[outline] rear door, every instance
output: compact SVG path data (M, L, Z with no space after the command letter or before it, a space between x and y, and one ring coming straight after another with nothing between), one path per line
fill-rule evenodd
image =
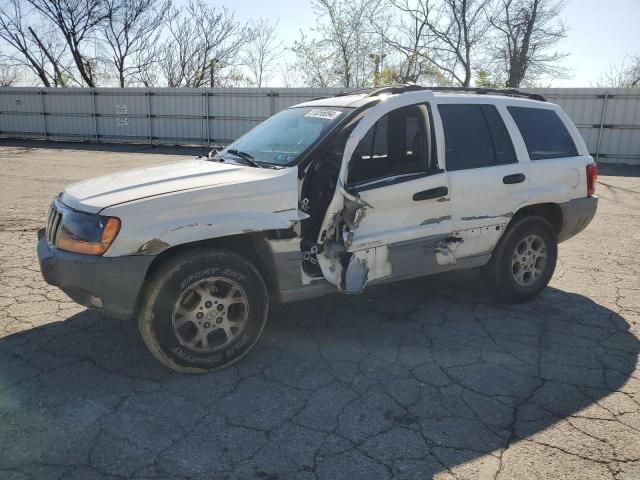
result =
M522 145L512 142L510 131L516 127L505 122L506 109L498 104L472 103L465 99L456 99L438 104L437 108L443 125L445 149L444 161L449 176L454 227L454 236L461 240L456 252L456 259L489 255L510 219L521 206L527 203L529 192L529 161L516 152L522 152Z
M510 105L507 109L522 137L530 163L530 176L531 196L530 203L563 203L572 199L586 196L586 165L593 162L579 133L568 117L556 105L541 103L537 105Z

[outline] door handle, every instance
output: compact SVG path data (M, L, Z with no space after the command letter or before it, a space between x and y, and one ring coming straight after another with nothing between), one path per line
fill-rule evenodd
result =
M446 196L448 193L448 187L442 186L415 193L413 196L413 201L419 201L438 198Z
M524 174L520 173L516 174L508 175L504 177L503 178L503 183L506 184L514 184L521 183L525 181L526 177Z

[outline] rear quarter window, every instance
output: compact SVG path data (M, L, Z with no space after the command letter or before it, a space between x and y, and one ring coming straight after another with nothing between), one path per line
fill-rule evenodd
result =
M578 152L574 141L561 118L553 110L536 108L509 106L508 110L513 118L524 140L531 160L539 160L578 156Z

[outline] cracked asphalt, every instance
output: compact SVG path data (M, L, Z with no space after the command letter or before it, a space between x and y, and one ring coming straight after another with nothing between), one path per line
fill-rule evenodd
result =
M42 225L50 199L67 183L121 168L171 161L192 152L164 148L68 145L0 141L0 479L176 478L181 479L499 479L599 479L638 480L640 474L640 167L601 168L599 213L587 231L560 246L559 265L550 286L537 301L518 306L497 304L487 295L476 272L461 272L371 288L362 296L332 296L273 308L263 338L255 350L238 365L220 372L197 376L178 375L161 367L146 350L133 323L109 319L76 305L41 279L36 259L36 230Z

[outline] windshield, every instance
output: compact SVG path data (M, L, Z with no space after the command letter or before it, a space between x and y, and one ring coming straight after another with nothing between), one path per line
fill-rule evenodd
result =
M311 145L325 134L329 129L343 118L348 109L339 107L301 107L287 109L276 114L251 130L217 154L215 158L236 158L241 156L259 163L284 166L293 162Z

